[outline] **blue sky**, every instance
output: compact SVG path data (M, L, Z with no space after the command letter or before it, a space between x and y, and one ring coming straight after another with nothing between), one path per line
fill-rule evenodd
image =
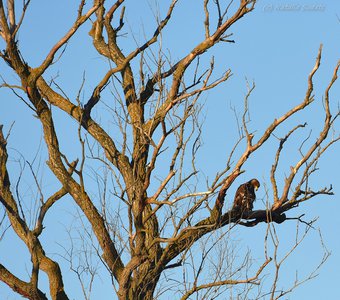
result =
M314 65L319 47L323 43L323 54L320 68L315 76L315 101L311 107L291 120L287 125L293 126L300 122L308 122L308 128L302 130L292 142L287 144L286 153L283 157L279 176L282 181L289 168L298 158L297 147L311 130L311 141L318 133L324 117L323 113L322 98L337 62L340 58L340 4L336 1L302 1L263 0L258 2L254 11L235 24L231 31L236 43L221 43L211 52L202 56L202 64L208 64L214 54L216 76L230 67L233 74L230 80L204 95L202 99L204 120L200 170L203 175L199 178L211 177L223 167L227 156L238 137L233 107L238 115L242 114L244 97L247 92L247 82L255 82L256 87L250 98L251 130L255 132L255 140L275 118L303 100L307 86L307 78ZM337 292L338 274L337 267L340 263L340 242L338 238L339 218L340 173L339 144L330 149L319 162L319 172L310 179L316 189L333 184L335 196L321 196L287 213L291 218L304 214L306 222L318 216L316 230L312 230L304 242L288 260L280 278L280 284L287 287L294 278L297 269L300 275L313 269L322 256L317 227L321 230L326 248L333 253L320 271L318 277L295 290L287 299L333 299ZM50 170L43 167L47 157L41 142L42 135L39 123L31 111L8 90L1 88L0 93L0 123L5 125L5 132L15 120L9 141L11 159L10 164L15 179L18 175L19 162L32 161L38 152L39 168L47 194L59 185L51 178ZM59 1L33 0L19 35L19 43L23 55L30 65L37 66L53 44L64 34L76 14L77 4L65 0ZM70 42L60 60L48 71L47 78L55 78L70 98L76 97L85 73L86 83L83 92L85 100L106 69L107 63L91 48L91 41L87 33L91 27L88 23ZM181 0L174 12L174 20L165 31L162 38L163 49L170 52L173 60L180 58L204 37L202 5L198 0ZM61 246L69 243L67 230L72 222L78 223L74 226L81 231L81 219L72 205L72 200L65 198L65 206L57 206L46 223L46 232L42 237L47 251L56 259L65 262L56 254ZM125 30L133 33L137 43L153 33L155 23L153 13L154 1L132 1L137 3L127 4ZM230 202L238 185L250 178L257 177L270 188L269 174L278 141L273 137L243 168L247 171L239 177L228 194ZM26 277L30 262L25 251L20 250L20 241L9 231L0 243L0 258L19 276ZM263 241L267 226L261 224L254 228L236 228L234 235L239 241L240 252L252 249L254 258L263 258ZM66 154L76 156L80 148L74 141L77 136L77 127L72 120L65 120L62 114L55 111L57 130L63 138L59 141ZM283 249L291 244L295 237L296 221L288 221L277 227ZM27 211L35 194L31 179L25 178L21 184ZM104 300L111 298L110 285L104 282L108 278L102 275L94 288ZM81 299L80 290L73 290L68 282L72 282L72 274L66 273L65 285L72 299ZM331 92L332 107L336 110L340 100L340 85L337 81ZM1 75L11 83L16 84L17 79L2 61L0 67ZM4 286L0 283L0 296L4 299L20 299ZM259 191L255 208L262 208L267 198L263 186ZM102 121L110 126L110 120L103 110L97 109L98 116L103 113ZM125 52L135 45L122 37ZM160 16L164 15L166 6L159 4ZM289 127L284 127L276 133L282 136ZM339 135L340 130L338 122L334 128ZM7 250L15 248L15 255ZM1 40L0 47L5 48ZM26 167L25 174L30 175Z

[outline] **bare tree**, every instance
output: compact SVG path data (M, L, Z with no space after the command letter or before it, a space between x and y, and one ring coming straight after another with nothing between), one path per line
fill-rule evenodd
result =
M323 101L313 101L313 78L320 65L322 52L320 47L315 64L307 80L308 85L304 99L281 116L273 120L263 132L254 133L249 127L249 99L255 86L250 86L245 101L243 116L239 123L240 139L235 144L225 164L212 180L200 184L198 155L202 130L200 115L202 95L231 78L231 69L218 76L214 70L215 62L212 57L209 65L200 61L217 44L235 42L230 39L232 26L254 10L257 0L242 0L225 4L220 1L202 1L204 35L201 41L178 60L168 55L162 47L162 34L172 20L178 0L172 0L165 15L159 18L153 33L131 50L124 45L126 37L135 38L125 33L125 11L134 7L123 7L125 0L110 1L96 0L90 5L81 0L73 23L63 37L54 44L38 66L33 67L21 52L19 34L31 0L26 0L17 8L14 0L0 0L0 32L5 48L0 54L2 59L19 79L20 84L12 84L10 78L3 78L2 87L11 89L34 113L41 125L48 158L47 165L59 183L59 189L48 195L32 164L27 163L37 191L37 214L29 217L21 204L20 196L8 168L8 146L11 142L9 130L0 129L0 200L3 208L12 230L24 242L31 257L32 265L28 281L22 280L0 263L0 279L18 294L29 299L47 299L46 292L53 299L70 299L65 289L59 259L51 257L45 252L41 237L48 214L57 202L68 195L73 199L83 225L79 233L83 238L82 253L78 251L70 233L71 246L61 244L63 251L62 260L66 260L79 280L85 300L90 298L92 285L99 264L104 265L112 278L113 287L119 299L155 299L169 290L184 300L196 294L212 299L239 286L237 299L246 299L249 287L260 285L263 271L273 264L277 275L283 260L266 254L263 261L254 263L248 255L237 265L233 255L234 248L228 244L229 233L241 226L254 227L260 223L268 223L268 236L277 250L279 244L273 223L280 224L292 219L309 228L313 225L304 221L300 217L287 217L287 212L319 195L332 195L332 187L317 189L310 186L309 179L317 170L317 163L326 150L340 139L333 126L340 112L331 113L329 92L337 79L338 63L325 91ZM244 212L235 211L225 205L226 195L236 179L244 172L244 164L276 134L277 127L286 130L274 152L270 176L271 186L268 190L268 203L266 209ZM68 96L63 87L49 72L52 66L56 67L77 32L91 23L90 37L97 53L108 61L106 71L98 81L89 85L85 76L80 78L81 84L75 97ZM301 156L291 167L282 185L277 181L280 174L280 161L286 142L305 126L304 122L291 127L285 124L294 116L314 103L324 107L325 118L319 135L312 141L306 135L298 146ZM60 143L63 137L56 129L55 111L63 112L65 118L71 118L78 133L79 154L72 158L64 153ZM101 121L99 106L110 114L114 130ZM41 290L39 282L41 271L48 275L49 291ZM282 296L291 290L278 292L276 288L277 276L269 294L273 300ZM163 280L182 267L181 277L174 284ZM212 261L213 272L207 277L206 262L211 259L210 253L218 253ZM94 196L88 183L90 177L97 183L98 191ZM192 252L198 246L201 254L198 259ZM83 273L90 274L88 283L84 282ZM85 91L84 86L94 87L91 93ZM298 238L293 250L301 242ZM3 226L3 235L8 228Z

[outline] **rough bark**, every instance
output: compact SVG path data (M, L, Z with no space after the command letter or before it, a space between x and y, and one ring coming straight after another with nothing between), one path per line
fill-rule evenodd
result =
M198 173L195 160L201 128L197 121L199 97L205 92L228 80L231 74L230 69L213 81L214 63L212 59L209 69L198 75L199 58L217 44L225 42L230 43L229 32L233 25L253 10L256 0L241 0L232 13L229 4L222 14L219 1L214 1L218 12L215 29L210 24L214 20L209 10L209 1L203 0L205 37L179 60L170 62L167 68L163 66L168 59L160 49L160 59L155 61L156 68L150 63L148 73L143 68L147 63L143 56L145 51L154 51L151 47L160 41L162 33L172 19L178 0L172 0L163 19L159 20L153 34L141 45L126 54L120 43L120 34L124 25L125 9L122 5L124 0L114 2L94 0L92 6L84 13L86 1L80 1L77 18L62 38L54 45L38 67L33 68L21 55L17 33L22 23L29 1L24 1L22 17L18 19L15 14L14 1L7 1L6 5L0 0L0 34L7 48L0 55L20 80L20 86L3 85L22 92L24 101L35 113L41 125L48 156L48 166L60 184L60 189L41 204L35 229L29 227L18 207L20 201L11 193L11 183L7 168L7 141L0 126L0 201L15 233L24 241L31 255L32 265L31 282L24 282L0 264L0 279L16 292L29 299L48 299L38 288L39 272L45 272L48 276L50 297L54 300L69 299L64 289L61 267L57 262L46 256L39 238L44 229L44 222L47 211L65 195L70 195L74 202L88 222L100 248L100 259L110 272L115 282L119 299L153 299L161 275L168 269L182 266L181 256L188 252L195 243L207 235L230 224L253 227L260 223L283 223L291 218L287 217L288 211L318 195L332 195L331 187L313 191L308 184L308 178L315 170L315 164L321 156L338 138L329 139L329 134L338 115L332 116L329 101L329 92L337 79L338 65L326 90L324 99L325 115L324 125L316 141L296 164L292 166L279 195L277 184L277 172L283 145L303 124L287 129L287 135L281 139L274 159L270 175L273 191L273 198L267 209L242 213L225 208L225 199L231 186L242 172L245 164L272 136L280 126L313 103L313 77L320 65L322 49L321 46L315 64L308 78L308 85L305 98L281 116L271 122L264 131L256 136L247 129L248 98L254 87L250 89L245 99L241 141L245 141L245 148L235 155L236 144L226 163L226 168L216 175L215 179L208 183L207 191L191 190L191 179ZM89 34L96 52L110 62L107 72L93 90L83 105L76 99L70 99L59 89L48 83L45 73L56 61L55 57L91 16L92 24ZM121 192L114 197L114 205L123 204L128 212L126 223L128 234L122 250L109 229L111 225L102 211L95 204L86 188L83 170L87 154L103 163L114 175ZM115 100L126 115L116 115L123 138L122 142L108 131L93 114L110 80L119 86L121 101ZM57 109L76 121L83 151L78 159L71 163L61 150L52 109ZM230 278L194 287L183 296L184 300L197 291L214 286L251 283L258 279L261 272L272 261L268 258L251 279L234 280ZM95 157L82 138L83 132L91 136L102 153L104 158ZM153 194L152 190L157 167L164 174ZM186 82L187 70L197 62L193 82ZM157 165L162 153L169 148L166 167ZM190 156L192 170L188 173L183 162ZM190 204L183 213L181 204L185 198ZM173 226L169 231L163 230L169 223ZM199 213L200 209L205 211L204 218ZM140 69L134 67L140 59ZM131 138L127 137L128 129L132 134Z

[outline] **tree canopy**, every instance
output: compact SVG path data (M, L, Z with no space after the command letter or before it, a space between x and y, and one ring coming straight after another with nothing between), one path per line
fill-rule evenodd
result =
M313 227L315 220L306 220L303 215L294 213L297 207L307 211L312 199L333 195L331 182L315 186L312 179L318 171L319 161L340 139L337 124L339 109L330 94L336 84L339 62L334 68L323 88L323 95L316 98L314 85L321 64L323 48L315 49L316 57L306 77L305 95L302 99L286 103L289 107L283 112L275 112L263 128L254 128L251 99L255 89L255 82L247 81L241 109L232 107L215 130L229 133L216 135L227 145L223 162L212 176L206 167L216 159L215 150L204 151L204 141L209 135L204 122L204 102L213 101L210 97L212 90L228 91L228 83L233 75L230 68L220 69L226 62L213 54L217 47L237 47L237 38L233 34L234 28L257 9L256 0L224 1L199 1L201 15L189 17L198 20L201 25L194 33L195 43L188 49L181 49L180 29L174 27L182 1L174 0L151 7L152 22L141 16L145 29L141 30L134 27L138 5L127 1L83 0L64 8L73 18L72 24L63 24L62 15L57 15L56 33L46 37L36 33L32 53L28 51L29 11L36 3L29 1L0 0L1 60L6 72L1 71L1 91L6 98L10 90L28 123L24 129L30 154L12 150L11 139L16 133L16 123L0 126L0 179L1 225L0 242L10 235L15 235L27 252L26 275L20 275L0 260L0 280L14 292L28 299L73 299L71 284L64 281L70 269L74 280L85 299L96 297L92 289L98 279L107 282L113 291L105 298L132 299L161 299L175 294L178 299L212 299L228 295L233 299L264 298L279 299L307 280L312 279L329 254L326 248L315 268L302 279L296 278L292 286L281 288L278 283L281 267ZM260 181L263 192L262 204L245 211L232 208L233 197L243 175L249 180L255 177ZM261 259L253 260L248 252L238 254L234 233L240 228L248 227L255 231L264 224L267 230L260 243L264 250ZM297 231L293 243L282 257L278 255L280 242L277 226L283 227L293 221ZM312 133L308 126L313 117L312 106L323 114ZM247 173L248 166L255 161L259 174ZM273 278L269 286L264 286L265 272L270 272ZM172 32L179 39L172 45L166 40ZM265 149L270 153L262 162L257 154ZM49 47L47 52L41 51L39 43ZM60 223L64 224L65 231L55 230ZM13 111L13 120L24 116ZM55 21L47 11L45 17L51 17L51 27Z

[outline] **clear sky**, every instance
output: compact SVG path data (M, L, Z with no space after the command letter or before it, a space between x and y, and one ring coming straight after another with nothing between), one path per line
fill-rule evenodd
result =
M259 136L272 121L304 98L307 86L307 78L314 65L320 44L323 44L322 62L314 80L315 103L305 112L293 119L288 125L307 122L309 126L302 131L297 142L288 144L280 172L281 181L298 158L298 144L311 132L310 144L320 130L324 119L322 97L340 57L340 5L339 1L283 0L259 0L254 11L235 24L231 31L234 43L221 43L209 54L202 57L209 64L211 54L215 57L216 75L230 68L233 74L230 80L204 96L204 121L200 171L209 178L223 168L226 156L238 138L237 128L233 108L238 115L242 114L244 97L247 92L247 82L255 82L256 87L250 98L250 128ZM339 220L340 168L340 143L329 150L319 162L319 170L310 180L315 189L333 185L334 196L320 196L294 210L288 212L289 217L296 217L305 213L304 220L309 221L318 217L313 229L305 240L288 260L280 277L282 286L287 287L294 281L296 273L302 276L317 265L322 257L322 251L319 240L319 228L324 242L331 255L314 280L305 283L284 299L336 299L339 295L338 289L340 258ZM19 35L19 43L24 58L33 66L37 66L53 44L63 35L72 22L77 10L77 1L66 1L32 0ZM57 186L48 170L42 171L47 156L41 144L41 132L39 124L33 113L8 90L0 88L0 124L4 124L5 132L15 122L8 142L11 158L10 162L14 177L18 177L19 164L25 161L32 161L38 152L39 167L47 193ZM85 100L104 72L107 63L92 49L90 37L86 34L90 28L89 24L72 39L60 60L49 70L47 78L55 78L69 97L76 97L85 73L86 83L83 92ZM173 59L180 58L204 37L202 1L192 0L181 0L174 12L174 20L165 31L162 38L163 48L170 52ZM67 228L75 218L81 231L80 218L72 207L70 199L65 199L67 206L56 207L52 217L47 218L46 233L42 238L48 254L67 265L56 253L69 243ZM262 209L266 200L265 183L270 190L269 174L278 141L274 138L243 167L247 171L239 177L228 195L233 195L238 185L256 176L263 184L259 191L255 209ZM164 16L167 1L127 1L125 32L133 32L137 43L141 43L145 37L152 34L155 23L151 9L155 9L154 3L159 2L160 15ZM9 230L0 244L0 263L4 263L19 276L25 277L30 270L26 252L21 250L22 245ZM235 232L241 251L252 250L255 258L263 258L263 241L267 226L261 224L254 228L237 228ZM61 146L68 155L77 155L80 146L73 143L77 135L77 128L72 120L64 120L63 115L55 111L58 132L62 135ZM283 249L291 244L295 237L296 221L287 221L277 227ZM23 178L22 186L23 200L28 211L35 195L31 179ZM110 284L103 283L108 277L102 276L94 288L99 294L101 299L112 299ZM66 274L65 287L71 299L82 299L80 291L72 289L72 274ZM336 111L340 101L340 81L335 84L331 94L332 108ZM0 75L16 85L17 79L1 60L0 65ZM0 299L21 299L0 283ZM335 133L340 134L340 123L335 123ZM128 51L132 45L127 40L124 50ZM285 134L285 127L277 132L278 136ZM103 116L103 122L110 124L107 116ZM3 40L0 47L4 48Z

